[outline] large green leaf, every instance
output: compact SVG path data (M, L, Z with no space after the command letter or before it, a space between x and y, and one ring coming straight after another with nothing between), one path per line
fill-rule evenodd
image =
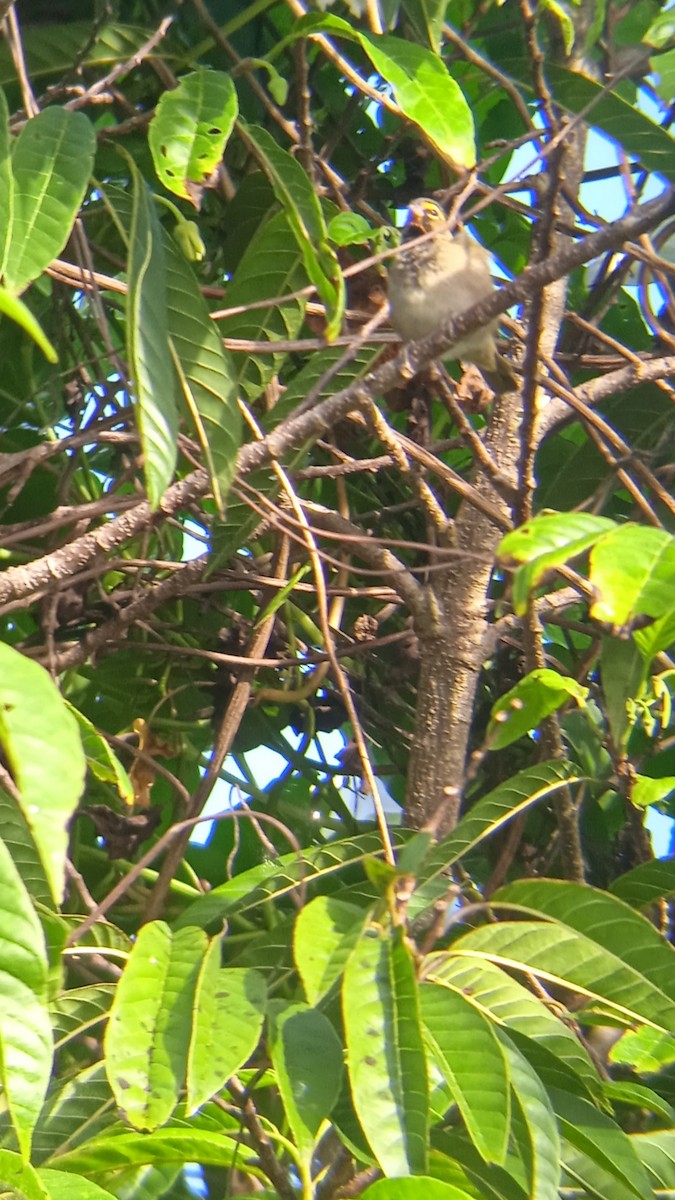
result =
M424 1174L427 1154L428 1087L414 967L408 947L400 928L390 932L372 923L364 932L349 958L343 980L342 1003L349 1076L354 1107L375 1156L386 1175Z
M548 923L525 921L507 922L475 929L453 943L450 954L490 960L517 971L530 971L544 980L572 988L591 999L607 1005L619 1015L637 1023L643 1021L664 1032L675 1032L675 1001L621 959L577 932L556 922Z
M498 1024L517 1035L523 1035L546 1049L567 1068L575 1073L584 1095L596 1101L602 1101L602 1088L596 1067L579 1039L561 1018L528 989L491 961L456 958L442 951L425 958L422 978L442 984L468 996L472 1004Z
M675 173L673 153L675 146L673 140L661 126L647 116L640 106L623 99L615 90L611 91L588 75L574 71L547 58L545 73L555 102L573 113L583 113L585 121L618 141L624 152L637 158L647 170L659 173L671 182L675 182ZM524 60L508 61L500 65L528 90L532 89L531 63Z
M573 765L562 760L538 764L520 772L475 803L467 814L461 819L453 833L436 845L428 855L419 876L421 883L432 879L477 846L482 840L494 834L514 818L561 788L579 781Z
M558 1200L558 1189L560 1181L560 1138L553 1110L547 1093L536 1073L527 1061L518 1051L505 1033L500 1032L499 1036L508 1061L514 1099L522 1116L523 1135L520 1139L523 1149L527 1172L530 1178L530 1194L538 1200ZM514 1132L519 1128L514 1120Z
M82 793L85 775L85 760L77 725L46 670L10 647L0 643L0 740L17 788L19 805L40 857L54 899L59 903L63 894L69 823Z
M428 1176L417 1176L415 1177L380 1180L365 1189L361 1195L369 1200L474 1200L471 1194L455 1186Z
M238 110L236 90L230 76L222 72L203 68L182 77L175 88L163 92L148 131L148 142L158 176L169 191L194 203L201 188L221 162L224 149L233 127Z
M261 127L240 124L240 134L270 180L277 198L284 208L291 230L300 250L307 273L326 309L326 337L332 341L340 330L345 306L345 284L335 252L328 240L326 225L318 198L306 173L298 161L279 145L268 131Z
M673 589L675 582L675 540L663 530L634 524L627 524L616 529L597 541L591 552L589 567L589 579L595 593L590 611L594 618L620 628L635 616L642 615L659 618L672 608Z
M180 390L192 424L204 454L204 464L209 473L216 502L221 512L236 468L236 457L241 440L241 419L231 357L224 349L190 265L172 240L166 236L165 243L169 337L174 365L179 379Z
M614 880L609 889L612 893L633 907L644 908L662 898L668 898L675 895L675 862L668 860L657 860L641 864Z
M335 1105L341 1092L343 1069L343 1048L331 1023L322 1012L309 1006L293 1004L282 1011L273 1011L271 1024L270 1053L286 1117L303 1160L309 1166L321 1126Z
M151 1130L165 1122L173 1111L185 1081L195 993L203 957L207 949L207 939L202 930L190 926L173 935L163 922L151 922L141 929L118 986L105 1037L105 1058L107 1075L117 1102L127 1121L136 1129Z
M49 1200L76 1200L116 1200L114 1193L109 1191L81 1175L77 1175L48 1168L42 1168L37 1173L40 1180L48 1190Z
M515 882L497 890L492 899L496 905L514 906L529 914L542 914L552 918L561 925L576 930L614 955L641 975L668 997L675 997L675 950L661 936L651 922L632 910L627 904L603 891L567 881L528 879Z
M194 1162L231 1167L237 1165L237 1158L241 1156L240 1123L233 1116L231 1132L220 1128L216 1133L195 1128L189 1130L170 1128L149 1133L123 1133L95 1138L74 1150L67 1150L50 1159L50 1166L91 1176L133 1165ZM257 1174L255 1170L247 1164L247 1173Z
M41 1163L54 1154L73 1149L108 1130L115 1122L117 1115L113 1096L101 1061L63 1077L57 1077L52 1083L35 1129L33 1147L34 1162Z
M354 838L341 839L300 853L294 851L275 860L264 862L236 876L195 901L178 919L179 927L190 924L212 925L234 910L243 914L273 898L279 898L316 879L328 877L348 864L362 863L367 857L382 853L382 843L379 834L367 833Z
M27 1157L30 1151L32 1133L43 1103L52 1067L53 1049L51 1026L46 1003L47 977L47 959L43 932L27 891L4 843L0 840L0 1074L4 1095L21 1151Z
M243 1066L255 1049L260 1036L266 1004L266 987L264 978L258 971L247 969L221 968L222 938L215 937L202 961L196 988L194 1018L187 1065L187 1110L193 1112L220 1090L228 1079Z
M364 921L364 910L333 896L320 896L303 907L296 919L293 940L295 962L309 1003L316 1004L342 975L347 959L360 935Z
M45 1186L41 1182L38 1175L29 1163L22 1161L21 1156L7 1149L0 1149L0 1193L4 1196L8 1196L13 1200L50 1200L49 1194Z
M256 400L287 358L287 354L273 352L273 342L297 337L304 318L305 298L279 299L276 303L259 307L259 303L275 298L294 295L306 285L308 278L296 240L292 237L286 212L278 212L263 220L251 238L228 286L226 300L227 308L243 310L221 320L218 328L225 339L270 342L269 353L232 353L233 376L251 402Z
M441 56L413 41L387 35L379 36L360 32L346 21L331 14L322 17L312 14L297 22L295 36L305 36L312 33L326 32L358 42L375 69L392 89L398 106L407 118L416 124L442 157L468 169L475 164L475 133L472 111L459 86L449 73Z
M509 1134L511 1098L508 1062L493 1025L461 991L434 983L425 983L420 990L421 1012L431 1052L448 1085L476 1148L486 1161L504 1164Z
M88 67L97 64L133 61L134 55L147 41L153 31L148 27L109 23L98 29L92 43L92 20L73 21L61 19L52 23L26 23L21 30L21 39L29 76L34 80L50 75L60 76L73 68L74 62ZM0 85L16 85L16 67L7 41L0 42Z
M525 612L530 591L536 586L546 572L565 563L591 547L600 536L615 528L614 522L605 518L583 513L556 513L546 512L538 515L503 538L498 549L498 557L505 565L517 565L513 582L513 600L515 611L521 615Z
M92 170L96 143L92 125L84 114L55 106L46 109L25 124L14 147L12 156L13 204L9 245L4 270L7 287L19 292L40 275L64 247L83 199Z
M177 457L178 412L177 407L177 380L169 352L165 258L161 228L146 184L136 166L130 162L133 183L131 223L129 238L129 275L126 324L128 357L136 403L138 426L141 438L146 489L151 507L156 509L173 478Z

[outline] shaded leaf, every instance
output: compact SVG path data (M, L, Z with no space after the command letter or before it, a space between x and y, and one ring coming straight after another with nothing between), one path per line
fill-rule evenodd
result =
M309 1006L291 1005L281 1012L273 1012L271 1024L270 1052L285 1113L297 1146L304 1160L309 1164L322 1123L329 1116L339 1097L342 1085L343 1065L343 1048L331 1023L323 1013Z
M425 983L420 990L421 1013L432 1054L447 1082L474 1145L485 1161L504 1164L510 1125L510 1084L507 1059L490 1021L460 991L434 983Z
M262 1029L267 993L264 977L257 971L249 969L221 968L222 939L218 937L213 939L202 962L196 987L194 1019L187 1063L187 1112L192 1113L221 1089L229 1078L244 1065L255 1049Z
M169 354L165 257L161 228L146 184L135 165L130 161L133 184L131 222L129 238L129 283L127 297L127 332L128 356L136 402L138 423L143 454L145 484L151 508L156 509L173 478L177 457L178 422L176 376Z
M349 1077L354 1107L372 1149L385 1173L395 1175L424 1174L427 1149L428 1102L426 1068L413 963L399 927L390 934L373 923L364 932L349 958L341 992Z
M299 247L307 273L326 309L326 337L332 341L340 330L345 306L345 285L336 255L328 240L327 230L318 198L308 177L299 162L278 144L268 131L259 126L239 125L240 134L270 180L277 198L284 208L289 225Z
M42 1106L52 1068L53 1049L51 1026L46 1004L47 962L43 932L29 896L4 843L0 840L0 1077L11 1120L23 1155L28 1158L34 1128Z

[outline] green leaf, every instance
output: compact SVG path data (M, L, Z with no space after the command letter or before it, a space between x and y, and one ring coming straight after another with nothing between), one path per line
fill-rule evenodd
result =
M278 373L289 355L273 352L274 341L294 339L298 336L305 315L305 299L297 297L261 307L255 306L261 301L294 294L305 286L308 278L296 240L292 237L286 213L277 213L263 221L253 235L240 260L227 291L227 308L243 310L219 321L220 332L225 339L239 339L270 342L270 352L262 354L236 353L231 356L233 377L251 402L257 400L274 375Z
M527 1061L518 1051L505 1033L501 1030L498 1035L503 1045L509 1066L514 1098L521 1112L524 1126L529 1173L531 1177L530 1195L538 1200L559 1200L558 1190L560 1182L560 1140L554 1113L546 1091L536 1073Z
M92 20L75 21L62 21L39 23L26 22L21 31L22 48L25 54L28 73L33 80L49 75L56 76L72 69L75 61L84 67L99 64L131 61L153 32L150 28L116 23L107 24L98 29L92 44ZM0 84L16 86L16 67L8 46L4 41L0 46Z
M441 984L469 997L472 1004L494 1022L542 1047L576 1075L583 1093L593 1100L602 1101L602 1089L596 1068L589 1054L576 1035L553 1011L530 991L495 964L489 961L454 958L444 951L428 956L424 962L424 979Z
M491 898L494 904L514 905L526 913L542 914L571 929L576 930L641 974L668 997L675 997L675 950L665 941L651 922L617 898L601 890L567 881L532 879L517 881L499 889Z
M54 900L44 867L31 830L21 809L13 799L0 788L0 825L4 842L19 873L33 901L41 903L47 908L54 908Z
M380 834L368 833L354 838L341 839L300 853L293 851L274 860L264 862L244 872L195 901L177 920L179 928L189 924L213 925L235 909L240 916L273 898L279 898L292 892L302 884L306 885L318 878L325 879L349 864L362 863L368 856L383 852Z
M340 246L367 243L373 235L374 231L371 225L359 213L337 213L328 223L328 235L331 241Z
M675 608L671 607L664 615L645 628L633 631L633 640L644 660L645 666L649 666L654 657L662 651L668 650L675 640Z
M40 856L54 899L60 903L64 888L69 823L83 790L86 764L77 725L46 670L8 646L0 643L0 739L17 788L20 807Z
M675 790L675 777L669 776L654 778L642 775L636 773L631 788L631 802L635 807L643 809L666 801Z
M309 1004L316 1004L342 975L348 957L360 936L364 922L364 910L333 896L319 896L303 907L297 917L294 930L294 958Z
M552 1088L549 1093L562 1133L568 1141L609 1174L625 1185L642 1200L650 1194L649 1179L637 1155L631 1140L613 1120L580 1097Z
M14 176L11 163L11 140L9 128L9 113L6 96L0 87L0 279L5 276L13 219L14 197ZM0 44L0 54L5 48L5 44Z
M476 1149L487 1162L504 1163L509 1135L511 1098L508 1062L491 1022L461 992L443 984L439 983L424 983L420 990L421 1012L432 1055L448 1085Z
M439 154L454 165L470 168L476 164L475 133L472 112L459 86L449 73L441 57L412 40L408 41L393 36L362 33L344 20L331 14L326 16L311 14L297 21L294 36L305 36L312 33L326 32L358 42L375 69L392 88L396 102L406 117L417 125Z
M50 1162L52 1166L90 1176L135 1165L198 1162L203 1165L233 1167L241 1157L241 1138L240 1123L233 1118L231 1131L224 1129L212 1132L193 1127L189 1130L172 1128L149 1133L117 1133L113 1138L108 1134L87 1142L78 1148L54 1155ZM247 1173L257 1173L247 1164Z
M96 143L92 125L84 114L53 105L25 123L13 149L12 164L14 200L9 244L4 273L6 287L19 292L40 275L65 246L83 199L92 170Z
M590 690L580 685L574 679L560 675L557 671L547 668L539 668L532 671L522 679L493 705L486 735L486 744L493 750L505 748L541 724L546 717L557 710L571 698L579 705L583 706Z
M57 352L28 307L20 298L4 288L0 286L0 312L19 325L38 346L50 363L55 364L58 360Z
M168 325L171 353L180 388L191 422L204 453L204 463L209 474L216 504L221 512L236 469L236 459L241 440L242 425L231 358L224 348L190 265L170 238L164 237L167 277Z
M151 922L141 928L118 986L105 1037L105 1058L107 1075L116 1100L126 1119L135 1129L152 1130L166 1121L172 1113L185 1080L195 992L203 958L207 948L207 939L202 930L188 927L173 934L163 922Z
M340 331L345 307L345 285L336 255L328 240L328 235L319 200L307 175L298 161L279 145L268 131L258 126L241 124L239 128L240 134L270 180L276 196L284 208L289 225L299 247L308 276L325 307L327 324L326 337L331 342Z
M187 1066L187 1111L191 1114L222 1088L228 1079L246 1063L258 1043L266 1006L266 986L264 978L259 972L251 969L221 968L222 937L215 937L202 961L196 987L194 1016Z
M126 770L108 742L98 731L90 720L66 701L67 707L74 717L80 729L82 744L88 768L97 780L113 784L124 803L129 806L133 806L135 799L133 785Z
M342 1002L349 1077L354 1107L370 1145L385 1174L403 1175L424 1173L427 1153L428 1087L414 966L400 927L390 933L372 923L364 932L349 958L343 981Z
M675 571L675 540L662 529L629 524L615 529L597 542L590 554L589 578L594 590L594 599L590 611L592 618L622 628L634 617L642 614L656 618L661 617L671 609Z
M375 68L392 87L396 101L404 114L419 127L441 156L456 165L469 169L475 165L475 133L472 112L459 86L449 73L441 57L414 42L386 35L382 36L363 34L359 39Z
M169 354L165 258L161 228L145 182L134 163L129 160L133 183L131 225L129 239L129 283L127 297L127 336L128 356L135 396L144 467L145 484L151 508L158 509L163 494L173 479L177 458L178 422L176 376Z
M66 1147L73 1149L109 1129L115 1120L116 1111L111 1091L101 1061L74 1073L58 1077L52 1083L35 1129L33 1144L33 1158L40 1163Z
M647 670L644 661L633 640L604 637L601 644L600 663L601 681L607 716L614 744L617 749L624 748L632 727L627 702L638 696L646 678Z
M675 1002L647 980L644 976L617 957L574 930L555 924L528 921L506 922L473 930L453 944L451 954L489 960L511 969L523 972L529 971L547 981L566 986L593 1000L598 1001L629 1021L647 1023L659 1031L675 1032Z
M0 841L0 1077L10 1116L23 1157L29 1156L33 1130L42 1106L52 1067L53 1050L51 1026L46 1004L47 974L48 966L43 931L28 894L4 842Z
M380 1180L366 1188L361 1195L369 1200L473 1200L473 1193L469 1193L455 1186L428 1176L421 1175L413 1177Z
M615 91L607 91L605 87L588 76L555 63L549 58L546 63L545 74L555 101L572 113L583 113L586 123L602 131L618 142L626 154L634 156L647 170L660 174L671 182L675 182L674 141L662 127L643 113L639 107L624 99ZM532 92L531 63L524 59L501 62L502 69L516 78L527 91Z
M49 1193L41 1181L37 1173L29 1163L23 1161L19 1155L7 1149L0 1149L0 1193L7 1195L13 1200L50 1200Z
M609 891L635 908L644 908L662 898L669 898L675 895L675 862L671 860L657 860L641 864L612 882Z
M615 1104L622 1104L641 1109L644 1108L660 1117L671 1125L675 1124L675 1109L657 1093L653 1089L629 1080L610 1080L604 1082L603 1089L606 1097Z
M271 1025L270 1052L285 1113L296 1144L304 1161L309 1165L321 1126L337 1102L342 1086L343 1064L343 1048L332 1025L324 1014L310 1006L292 1005L279 1013L273 1012Z
M116 1200L115 1195L82 1175L77 1175L48 1168L40 1168L37 1172L39 1180L46 1186L49 1200L80 1200Z
M498 549L498 559L507 566L524 564L516 570L513 581L513 601L515 610L520 616L525 613L530 592L539 582L547 571L562 565L591 547L604 533L615 528L615 523L605 518L582 513L559 513L548 512L540 514L503 538Z
M163 91L148 131L148 141L157 175L168 190L195 204L195 188L200 189L219 165L238 112L237 94L230 76L222 72L203 68L181 78L175 89Z
M455 831L431 850L420 873L420 881L425 882L444 871L487 838L501 829L516 816L564 787L579 781L572 764L557 760L552 762L542 763L520 772L475 803L458 824Z

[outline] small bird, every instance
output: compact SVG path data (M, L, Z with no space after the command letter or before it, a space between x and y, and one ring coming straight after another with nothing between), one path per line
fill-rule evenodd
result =
M420 198L410 203L403 238L404 248L391 260L388 271L388 289L391 324L405 343L437 332L450 318L458 316L491 294L493 289L488 256L484 249L464 232L452 234L445 228L446 217L441 207L432 199ZM472 363L491 372L496 366L495 334L498 324L495 319L454 344L446 356ZM438 230L434 236L418 241L422 234L428 234Z

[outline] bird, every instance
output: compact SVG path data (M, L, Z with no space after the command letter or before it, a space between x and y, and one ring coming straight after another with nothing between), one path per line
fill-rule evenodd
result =
M388 270L388 294L391 325L405 343L437 333L449 319L459 316L480 301L486 299L494 290L487 252L464 231L452 234L447 230L447 218L442 208L434 200L423 197L410 202L402 241L403 247L391 260ZM468 362L488 371L494 371L497 364L495 338L498 321L493 320L456 342L444 356ZM434 235L419 240L424 233Z

